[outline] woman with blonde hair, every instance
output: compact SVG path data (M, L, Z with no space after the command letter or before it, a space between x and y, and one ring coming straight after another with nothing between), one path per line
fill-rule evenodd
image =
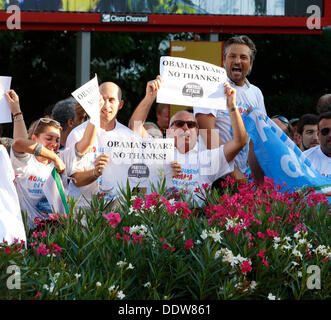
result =
M35 218L47 218L53 211L43 191L43 185L49 177L54 167L61 176L64 187L66 187L68 179L75 173L83 156L86 151L86 145L90 144L90 139L94 139L95 129L94 125L89 125L86 129L84 136L72 149L67 149L58 153L62 128L58 122L49 118L41 118L32 125L29 135L22 129L19 135L14 136L15 139L11 151L11 159L16 175L16 185L21 204L21 209L27 211L27 222L29 227L33 226ZM12 97L7 98L10 104L19 104L18 97L12 89ZM21 112L17 117L22 116Z

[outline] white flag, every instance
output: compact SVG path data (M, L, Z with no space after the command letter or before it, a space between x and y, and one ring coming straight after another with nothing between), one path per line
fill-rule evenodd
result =
M55 168L54 167L49 177L46 181L43 186L43 191L49 203L52 208L53 212L61 214L66 213L68 214L69 210L68 211L68 206L61 179Z
M91 119L91 121L98 129L100 126L100 119L99 98L100 96L97 75L95 77L73 92L71 94L84 109L87 113Z
M7 123L12 122L11 111L9 104L5 96L5 92L8 92L10 89L11 81L12 77L0 76L0 123Z

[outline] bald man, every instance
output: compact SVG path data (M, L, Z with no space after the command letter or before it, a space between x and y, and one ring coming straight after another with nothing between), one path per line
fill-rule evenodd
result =
M124 137L136 136L132 130L117 121L117 115L124 105L122 98L122 92L119 86L112 82L104 82L99 87L100 94L102 97L102 101L100 105L100 128L96 132L96 137L92 146L90 146L84 165L75 177L79 183L70 182L69 187L69 196L74 196L76 200L83 195L78 204L79 207L85 207L89 205L84 199L91 200L92 195L97 193L101 194L105 197L105 201L109 201L116 197L116 192L111 191L103 192L100 188L102 184L102 172L109 160L108 156L104 154L104 145L108 140ZM72 130L67 139L66 146L68 148L73 147L77 141L79 141L83 135L88 122L87 121Z

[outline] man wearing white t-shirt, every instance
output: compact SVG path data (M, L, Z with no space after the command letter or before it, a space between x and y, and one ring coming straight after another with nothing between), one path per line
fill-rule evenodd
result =
M92 195L97 193L102 194L100 187L102 183L102 172L109 160L109 156L104 154L104 145L109 139L113 139L119 137L128 137L135 136L134 132L117 121L116 118L119 110L123 108L124 102L122 99L122 93L120 87L116 84L112 82L104 82L98 88L103 99L103 104L100 110L100 127L96 132L96 137L92 146L89 147L88 154L85 158L85 162L82 168L79 172L76 172L74 177L80 182L78 183L69 182L69 196L74 196L77 201L81 197L78 206L85 206L88 204L85 200L89 201ZM69 148L73 147L78 140L82 137L88 122L84 122L84 123L72 130L67 139L66 147ZM116 195L109 192L104 195L108 197L104 200L109 200Z
M236 36L227 40L223 52L224 67L226 70L230 85L236 90L237 105L239 106L240 113L244 113L248 109L254 107L259 109L266 114L263 95L260 89L249 82L246 77L251 71L253 66L253 62L257 51L255 46L251 39L246 36ZM228 111L208 108L198 108L194 107L194 112L199 124L199 129L207 129L202 131L202 135L209 149L216 148L232 139L233 135L231 125L230 117ZM247 169L247 160L253 174L258 181L263 181L263 172L258 164L257 160L253 151L253 143L249 142L240 152L235 159L235 170L233 175L236 180L245 180L244 174Z
M305 151L304 154L312 163L315 167L322 175L327 177L331 179L331 112L327 112L319 115L318 126L318 136L320 143L320 145L311 148Z
M176 177L172 177L167 182L167 186L186 190L189 194L193 194L196 188L201 187L206 183L211 184L214 180L223 176L233 171L233 159L247 142L247 133L237 106L236 105L236 92L227 82L224 86L224 91L227 97L227 104L233 130L233 139L218 148L212 150L208 150L204 147L203 142L198 140L199 131L197 122L193 114L187 111L181 111L176 113L170 120L170 125L167 131L167 137L173 137L175 146L175 160L181 163L181 168L178 169L180 174ZM156 97L156 94L161 85L161 78L158 76L156 80L150 81L147 85L145 97L134 111L129 122L129 127L143 138L150 137L143 125L147 117L149 111ZM194 199L201 203L198 197Z

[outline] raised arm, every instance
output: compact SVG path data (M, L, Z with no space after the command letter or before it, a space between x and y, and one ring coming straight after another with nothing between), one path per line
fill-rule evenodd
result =
M96 129L95 125L90 122L92 121L89 121L84 132L84 134L81 140L79 140L76 144L76 149L80 154L84 154L88 152L89 147L93 145L96 135Z
M198 123L200 131L200 135L201 135L208 149L214 149L220 147L223 143L221 139L217 129L215 129L216 117L212 114L206 114L198 113L196 116Z
M247 133L240 113L238 108L236 104L236 90L229 85L229 83L224 83L225 92L227 99L227 107L230 115L233 133L233 139L227 142L224 146L224 152L226 159L228 162L232 161L235 157L247 143L248 139Z
M12 147L15 152L22 153L27 153L42 157L54 162L54 165L59 173L60 173L64 172L65 168L65 164L63 162L57 154L51 150L48 149L41 144L34 141L32 140L19 138L14 141L14 142Z
M152 105L156 98L157 92L159 90L161 83L161 77L158 75L156 79L148 82L146 88L146 95L136 108L131 117L129 121L129 128L139 135L143 138L149 138L149 135L147 131L143 126Z
M6 91L5 95L10 107L12 115L13 115L13 138L16 139L20 138L27 139L28 139L28 135L24 119L20 107L19 98L15 91L11 90L7 92Z

